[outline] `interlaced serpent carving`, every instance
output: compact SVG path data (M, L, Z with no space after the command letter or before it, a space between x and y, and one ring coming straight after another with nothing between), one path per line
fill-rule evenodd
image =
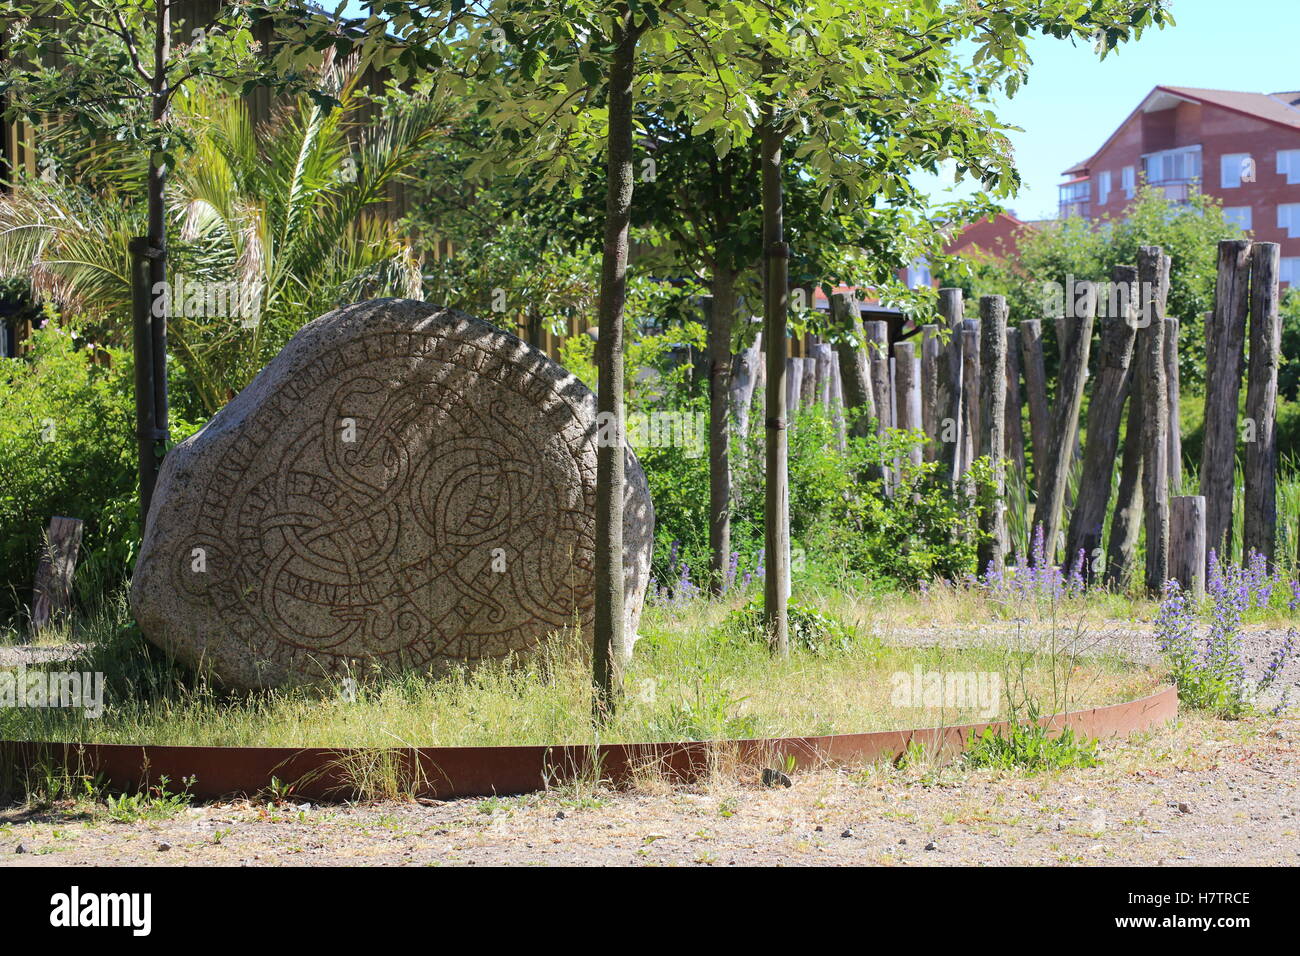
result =
M358 658L410 669L442 660L491 659L528 649L550 630L591 621L595 455L571 399L556 389L556 379L501 352L501 338L443 329L436 333L381 332L325 352L286 381L273 399L257 407L206 482L193 545L207 554L207 574L193 574L186 553L176 570L175 582L189 600L214 608L223 624L248 643L257 658L301 672L340 672ZM319 410L305 422L302 409Z

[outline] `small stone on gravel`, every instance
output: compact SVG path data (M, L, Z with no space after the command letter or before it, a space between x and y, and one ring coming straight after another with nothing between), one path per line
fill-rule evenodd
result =
M762 770L761 781L764 787L772 787L781 786L787 788L792 787L792 780L788 775L778 770L767 768Z

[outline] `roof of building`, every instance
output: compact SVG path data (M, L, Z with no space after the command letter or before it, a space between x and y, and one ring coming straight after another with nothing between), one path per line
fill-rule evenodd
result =
M1172 108L1180 102L1189 101L1209 105L1241 114L1266 122L1300 131L1300 91L1263 93L1159 85L1153 88L1107 139L1103 145L1087 159L1064 170L1062 176L1084 176L1092 160L1108 146L1122 128L1139 112L1153 112Z

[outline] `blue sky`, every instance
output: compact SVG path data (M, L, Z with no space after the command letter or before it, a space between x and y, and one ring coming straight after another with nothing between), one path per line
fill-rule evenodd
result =
M1178 26L1146 32L1142 39L1099 61L1090 47L1074 47L1068 42L1039 37L1030 44L1034 63L1028 84L1012 99L999 105L997 112L1003 120L1024 130L1011 136L1024 185L1019 195L1005 204L1025 220L1055 216L1060 173L1075 162L1088 158L1157 84L1263 92L1300 89L1300 0L1176 0L1172 9ZM916 181L928 187L939 185L927 179Z
M998 113L1005 121L1024 130L1011 135L1024 185L1019 195L1005 203L1025 220L1055 216L1060 171L1092 154L1152 88L1157 84L1265 92L1300 89L1300 0L1175 0L1172 8L1178 26L1147 32L1140 42L1126 46L1100 63L1091 48L1042 37L1032 40L1031 53L1035 61L1028 84L1014 98L999 105ZM916 181L929 191L939 192L945 185L927 176ZM348 10L358 12L360 4L351 2Z

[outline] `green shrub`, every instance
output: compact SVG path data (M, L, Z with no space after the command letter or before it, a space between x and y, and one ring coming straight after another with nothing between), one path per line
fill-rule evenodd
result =
M834 616L792 600L787 608L790 645L814 653L847 650L856 643L856 632L853 628ZM768 641L763 618L763 600L761 595L757 595L744 606L732 612L725 621L724 627L746 640Z
M0 360L0 582L0 617L12 616L27 604L44 531L53 515L81 518L86 523L77 579L92 581L107 592L128 571L138 546L138 515L132 367L128 354L118 349L104 350L98 363L85 343L67 330L50 323L32 335L28 356ZM193 430L183 423L174 423L174 436Z

